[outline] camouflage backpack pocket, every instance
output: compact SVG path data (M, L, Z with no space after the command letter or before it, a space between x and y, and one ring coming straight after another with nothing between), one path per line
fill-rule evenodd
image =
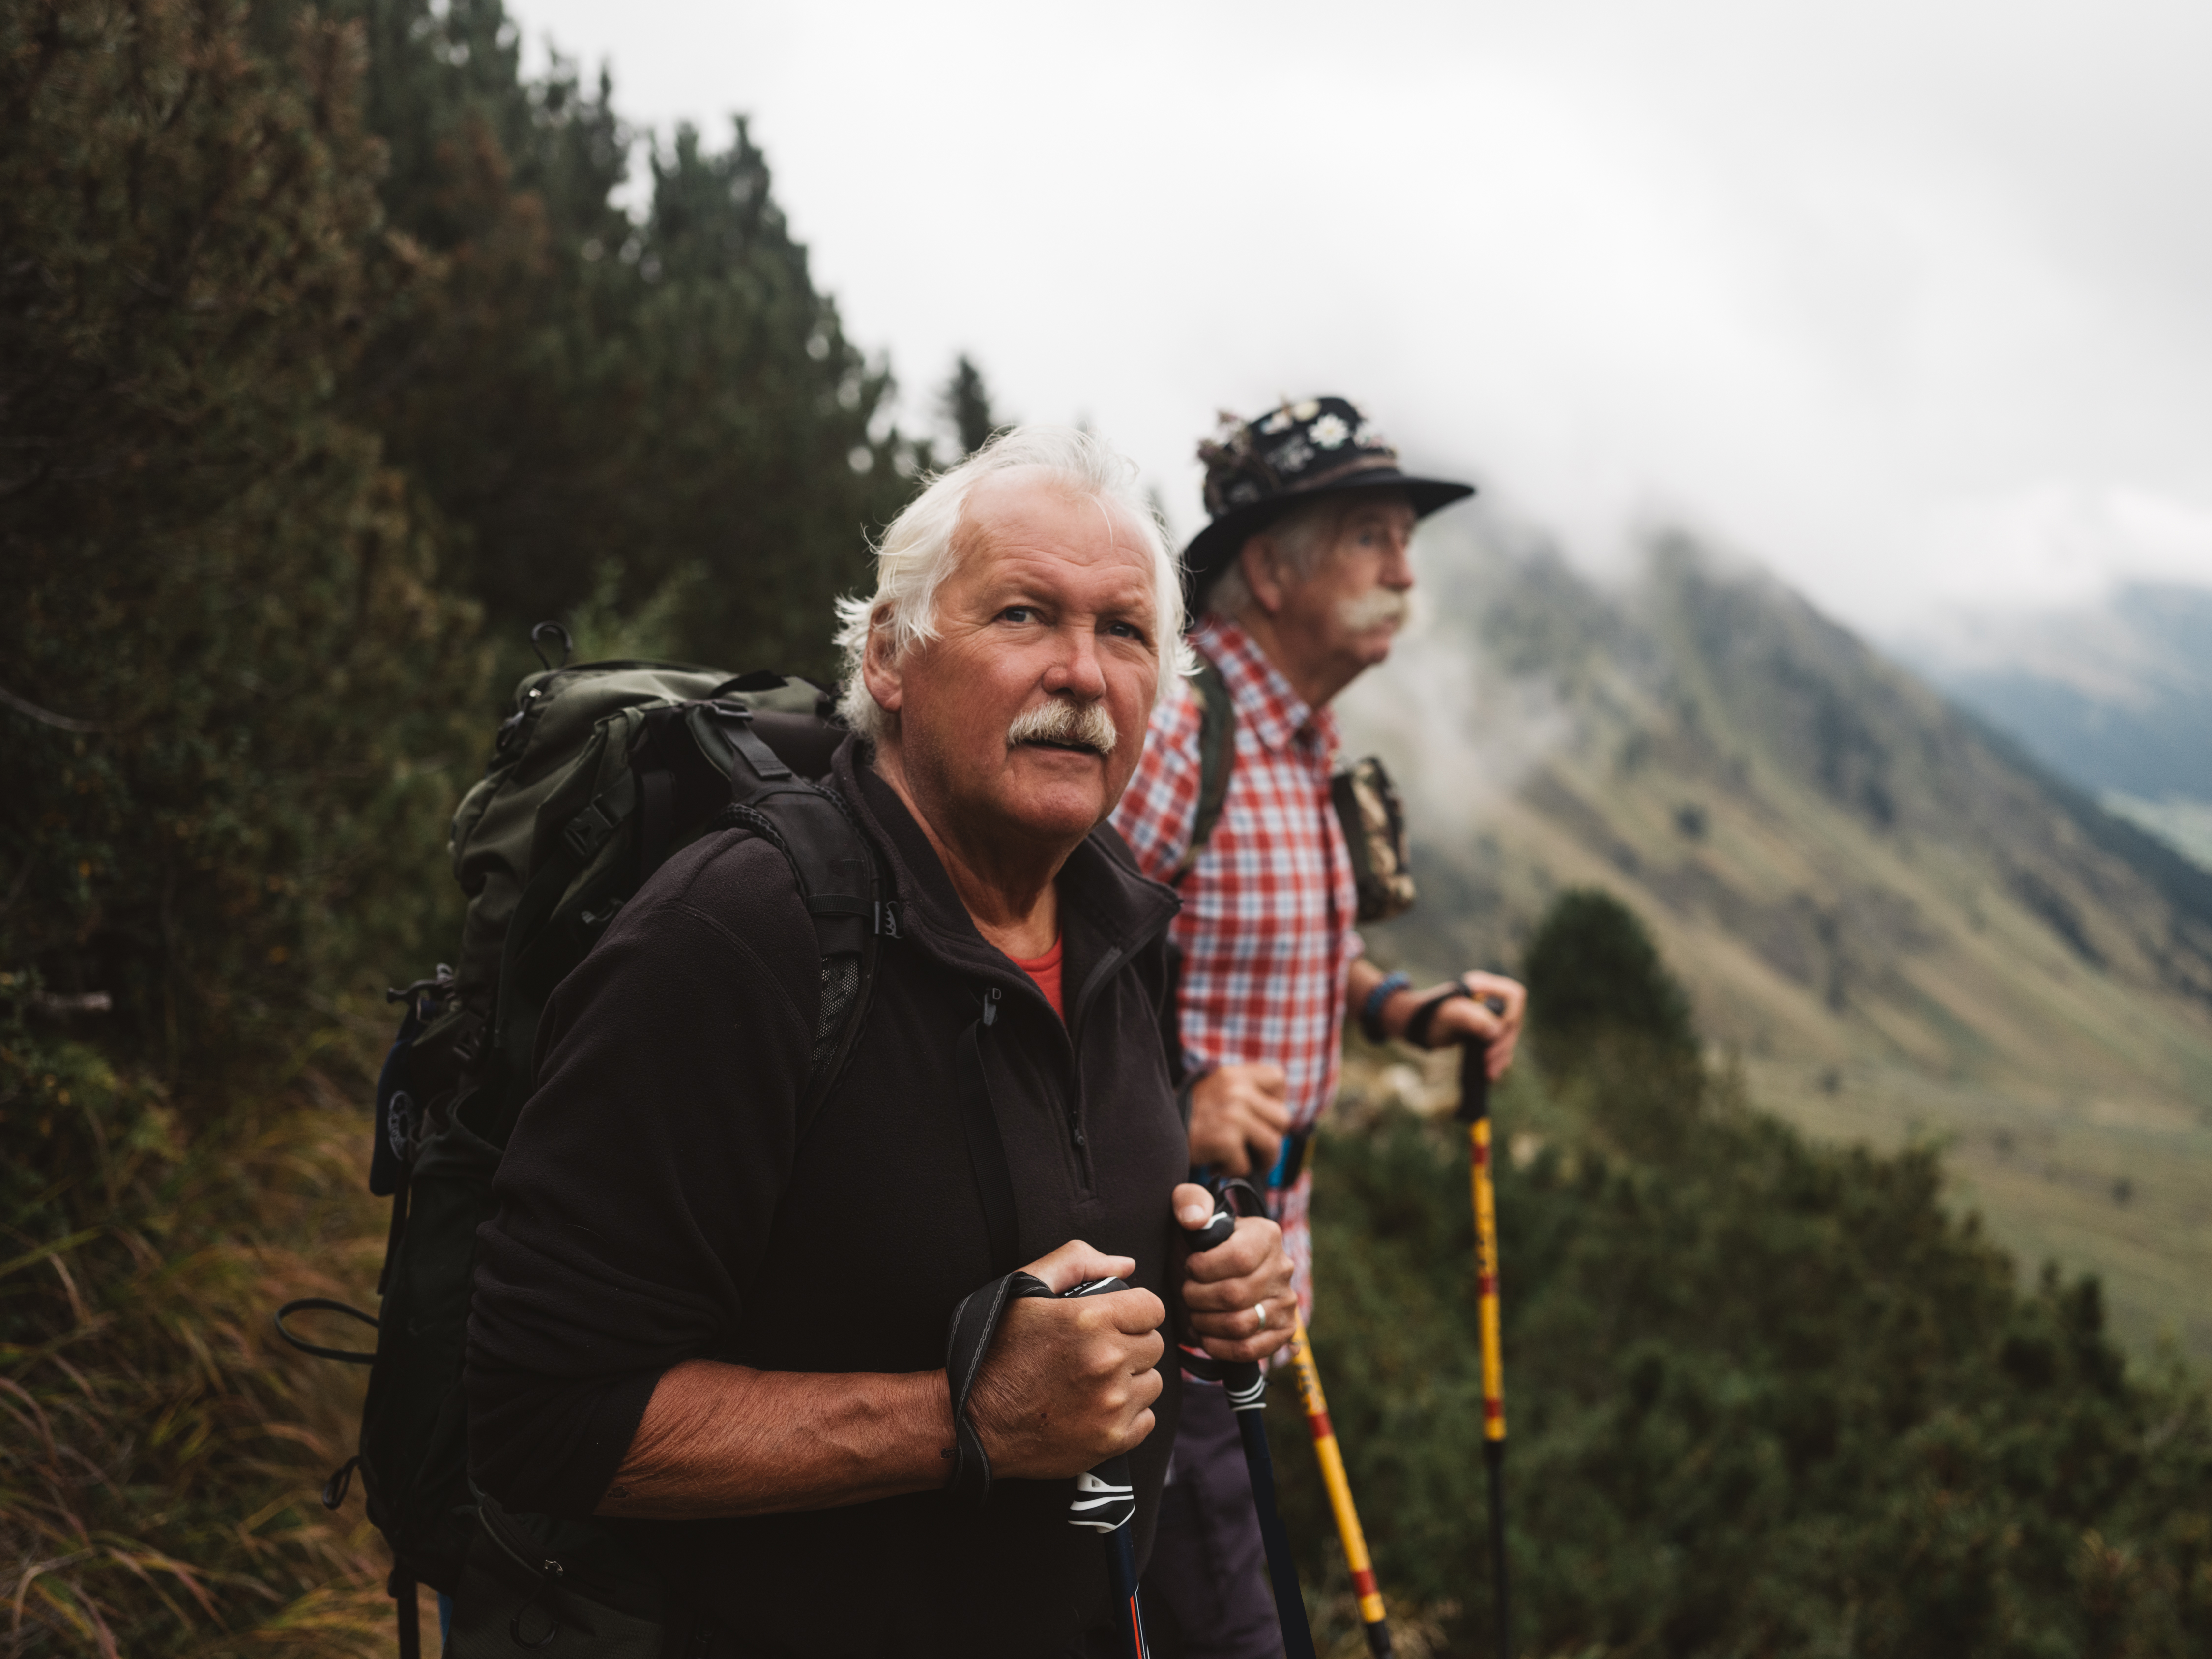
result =
M1356 880L1358 922L1366 924L1391 920L1412 908L1415 893L1401 801L1380 758L1368 756L1334 775L1331 781L1332 800L1340 822Z

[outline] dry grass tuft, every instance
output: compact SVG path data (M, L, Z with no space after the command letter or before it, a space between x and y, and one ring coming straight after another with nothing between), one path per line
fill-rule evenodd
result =
M96 1217L52 1241L25 1244L0 1269L0 1655L130 1655L388 1654L392 1642L386 1555L355 1497L335 1516L319 1502L323 1478L351 1451L363 1372L297 1354L275 1337L269 1315L286 1297L319 1294L362 1302L381 1254L382 1221L363 1187L366 1132L360 1112L314 1105L297 1085L260 1109L242 1106L186 1146L154 1085L112 1077L87 1058L36 1133L46 1139L76 1131L95 1149L103 1192L45 1194L38 1212Z

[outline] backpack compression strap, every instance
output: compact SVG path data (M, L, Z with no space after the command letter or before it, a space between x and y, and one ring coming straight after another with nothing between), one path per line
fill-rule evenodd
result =
M1190 843L1172 873L1171 883L1178 886L1200 857L1222 815L1235 758L1236 714L1231 694L1218 667L1201 656L1200 668L1191 684L1200 703L1200 722L1199 737L1200 778L1196 814Z

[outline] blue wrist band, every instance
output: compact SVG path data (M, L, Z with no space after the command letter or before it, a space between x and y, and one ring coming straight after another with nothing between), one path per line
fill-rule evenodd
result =
M1381 1024L1381 1012L1383 1004L1399 991L1409 988L1412 982L1409 975L1401 971L1389 974L1371 989L1364 1000L1358 1017L1359 1028L1370 1042L1380 1044L1389 1040Z

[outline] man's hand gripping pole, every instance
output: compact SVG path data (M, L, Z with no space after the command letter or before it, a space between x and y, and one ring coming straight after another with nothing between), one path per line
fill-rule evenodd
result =
M989 1459L968 1414L969 1400L1006 1308L1012 1301L1056 1295L1047 1284L1025 1270L1017 1270L975 1291L956 1308L949 1327L946 1367L956 1435L954 1472L947 1490L977 1504L988 1497L992 1480ZM1113 1617L1124 1659L1149 1659L1140 1611L1138 1577L1130 1526L1136 1507L1127 1455L1122 1453L1076 1477L1067 1514L1069 1525L1101 1534L1106 1552L1109 1582L1114 1599ZM1109 1294L1130 1288L1126 1279L1112 1277L1080 1283L1062 1294L1068 1298Z

